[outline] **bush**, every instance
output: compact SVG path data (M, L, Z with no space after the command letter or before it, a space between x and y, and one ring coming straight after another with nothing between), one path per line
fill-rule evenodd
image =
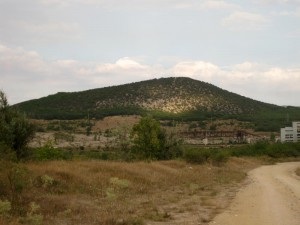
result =
M33 124L28 121L25 115L14 109L9 106L7 99L5 94L0 90L0 142L4 143L16 153L16 158L21 159L25 154L26 147L29 142L33 137L35 132Z
M181 141L172 134L168 135L166 131L162 129L160 123L156 120L150 117L143 117L138 124L134 125L131 132L131 136L133 143L133 145L130 153L138 159L163 160L171 159L172 158L176 158L182 155L181 145Z
M61 149L53 147L51 143L47 143L45 146L38 148L32 150L32 158L35 160L41 161L54 160L66 160L71 158L72 156L71 154Z
M253 145L248 145L241 147L236 148L231 151L231 155L234 156L238 157L245 156L253 156L251 157L260 156L268 156L273 158L288 157L296 157L300 156L300 143L270 143L272 144L265 142L259 142Z
M13 161L17 161L16 153L8 146L4 143L2 142L0 142L0 158L3 160Z
M234 156L238 157L245 156L258 156L267 155L267 149L269 145L268 142L264 141L260 141L256 143L251 145L247 145L235 148L231 151L231 155Z
M112 152L95 151L91 150L92 151L85 151L80 154L80 155L89 159L91 159L106 160L113 159Z
M207 149L203 149L189 148L184 151L184 158L187 162L192 163L202 164L203 163L208 162L208 158L209 159L211 154L209 150Z
M213 165L220 166L227 162L229 158L230 154L227 152L223 150L219 150L217 151L213 151L211 155L211 160Z
M0 215L7 215L8 213L11 209L11 203L8 201L7 200L3 201L0 200Z
M227 162L229 158L230 154L229 152L224 150L210 149L204 149L188 148L190 149L186 149L184 153L184 158L187 162L192 163L201 164L210 162L211 164L216 166L220 166Z
M134 125L132 129L131 135L133 142L132 152L141 158L150 159L165 159L166 157L164 154L164 147L166 139L165 133L163 131L158 121L150 117L143 117L138 124Z
M287 143L283 144L281 143L277 143L275 144L269 145L266 151L266 154L271 157L275 158L288 157L296 157L300 156L300 149L297 149L297 145L300 145L296 143Z
M0 197L6 198L9 200L11 204L11 208L12 212L19 214L22 214L25 210L22 205L23 205L23 191L27 189L28 188L30 184L30 180L29 171L24 167L22 165L7 161L0 161Z

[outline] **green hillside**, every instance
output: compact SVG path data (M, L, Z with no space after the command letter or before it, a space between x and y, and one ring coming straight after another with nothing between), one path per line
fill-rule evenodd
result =
M253 100L230 92L219 88L211 84L188 78L178 77L180 78L166 78L156 79L116 86L95 89L79 92L62 92L38 99L24 102L16 105L30 117L38 119L80 119L89 116L92 118L102 118L106 116L115 115L150 114L161 119L196 120L211 118L233 118L255 122L259 121L261 127L275 123L276 129L285 123L287 114L289 115L290 120L296 119L300 119L300 108L294 107L282 107Z

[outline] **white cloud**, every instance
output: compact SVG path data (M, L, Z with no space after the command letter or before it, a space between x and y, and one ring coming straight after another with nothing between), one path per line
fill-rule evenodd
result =
M264 28L268 25L269 21L265 16L258 14L240 11L238 11L231 14L227 17L222 20L222 25L232 30L260 30Z
M37 52L33 51L27 51L21 48L15 48L13 49L3 45L0 45L0 63L1 67L0 71L6 73L4 72L21 71L30 72L34 70L35 72L40 73L38 72L44 73L48 71L49 67L46 62L44 62Z
M178 76L185 76L192 77L196 79L204 80L207 82L212 82L215 76L222 74L222 72L219 67L211 63L202 61L185 61L177 63L172 69L171 67L170 73L175 75Z
M96 5L108 9L112 10L117 9L132 9L130 10L139 9L156 9L161 8L192 9L203 9L214 10L219 9L226 10L230 9L231 10L239 8L237 4L230 3L229 1L219 0L201 0L203 1L187 0L183 1L179 0L121 0L123 1L115 0L39 0L40 3L48 6L52 6L67 7L75 4L90 5Z
M4 45L0 45L0 77L1 81L0 86L7 94L11 103L15 103L26 100L40 97L60 91L76 91L121 84L161 77L178 76L185 76L211 83L225 89L248 97L267 102L285 105L300 105L299 97L300 95L300 68L284 68L276 66L270 66L252 62L245 62L224 68L210 62L187 60L178 61L178 62L169 67L165 67L160 64L156 65L151 65L144 63L137 58L125 57L119 59L112 63L92 62L83 62L75 60L62 60L48 61L42 58L37 52L31 51L27 51L21 48L11 48Z
M296 17L300 17L300 7L298 7L292 10L289 10L275 11L270 14L273 16L285 16Z
M240 8L240 6L236 4L230 3L226 1L218 0L207 0L205 1L189 1L179 2L175 4L175 8L180 9L184 9L203 10L236 10Z
M81 31L80 27L77 23L55 22L45 22L41 23L35 22L36 23L21 21L15 21L14 23L15 27L21 31L22 31L23 35L27 35L31 37L31 41L37 41L35 40L46 41L59 41L72 40L79 39L81 36Z
M253 2L261 4L273 4L271 5L278 4L300 4L300 0L252 0Z
M206 9L221 9L234 10L239 8L241 7L235 4L230 3L226 1L212 0L207 0L209 1L205 1L199 5L201 6L199 7Z

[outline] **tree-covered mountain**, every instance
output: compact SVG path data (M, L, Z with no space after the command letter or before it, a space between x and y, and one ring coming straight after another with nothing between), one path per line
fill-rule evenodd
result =
M282 107L257 101L222 89L208 83L183 77L155 79L139 82L116 86L95 89L79 92L62 92L35 100L28 101L14 105L26 112L29 117L40 119L74 119L85 118L88 116L96 118L102 118L106 116L113 115L150 114L160 118L171 119L203 119L211 117L234 118L248 120L259 117L272 119L273 114L278 120L278 115L284 122L288 112L291 119L298 116L299 117L294 119L300 119L300 108L294 107Z

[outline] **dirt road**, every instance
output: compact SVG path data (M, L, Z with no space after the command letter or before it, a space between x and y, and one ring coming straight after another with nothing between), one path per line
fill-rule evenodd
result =
M300 166L300 162L293 162L291 163L281 163L276 165L264 166L251 171L249 174L250 183L239 192L229 208L223 213L217 216L209 225L300 225L300 178L295 173L296 168Z

